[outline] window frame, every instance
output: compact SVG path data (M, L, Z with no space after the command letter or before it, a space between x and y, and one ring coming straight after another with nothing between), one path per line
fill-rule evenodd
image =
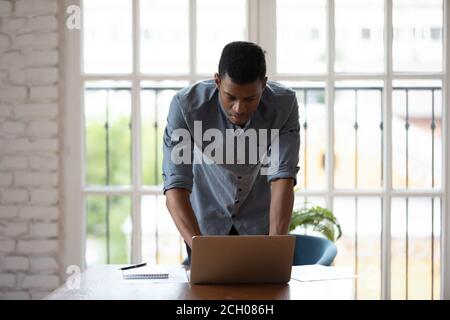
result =
M383 100L384 146L383 187L378 190L342 190L334 188L334 157L326 157L325 167L327 180L326 189L322 191L297 191L298 196L324 196L328 208L333 209L333 199L338 196L376 196L383 199L381 246L381 299L390 299L391 292L390 263L391 246L390 237L391 221L391 198L396 197L412 196L441 197L441 282L440 299L450 299L450 197L448 193L450 186L450 149L448 145L447 137L450 126L450 113L446 110L450 103L450 54L447 54L450 41L449 23L450 5L447 0L443 0L443 72L426 73L422 72L409 73L392 71L392 0L384 0L384 50L385 64L383 73L335 73L334 68L334 14L335 0L326 0L327 16L326 26L327 36L327 68L324 74L316 74L288 75L276 74L276 0L247 0L247 40L258 43L267 50L266 56L268 77L273 80L318 81L325 83L325 94L327 137L326 154L329 155L334 148L334 119L333 108L328 106L334 106L334 83L340 80L380 80L384 81ZM139 0L131 0L133 4L133 72L129 74L82 74L82 31L65 29L62 53L64 66L63 111L62 121L64 130L64 138L61 159L63 179L62 190L63 200L61 205L64 216L64 237L61 252L63 275L69 265L79 265L83 271L85 267L86 212L84 204L87 195L127 195L131 197L133 234L132 233L131 263L140 262L141 250L141 197L147 195L162 195L161 187L141 187L141 175L142 169L140 147L140 85L142 80L188 80L191 84L210 75L195 74L196 44L196 0L189 0L190 70L189 75L147 75L139 73L140 54L139 19ZM442 178L441 188L434 190L401 190L392 188L392 81L399 79L439 79L442 84ZM132 84L132 185L128 188L85 188L84 183L84 168L83 83L89 80L129 80ZM64 0L64 9L71 5L82 6L82 0ZM65 25L64 13L61 19Z
M162 195L162 189L157 186L142 186L141 139L141 123L140 100L141 82L148 80L156 81L163 80L183 80L192 83L212 76L212 74L202 74L196 72L196 0L189 0L189 74L148 74L140 73L140 15L139 0L131 0L132 4L132 53L133 65L132 72L128 74L87 74L83 72L83 20L80 30L73 30L65 29L64 36L64 65L66 71L64 75L64 129L64 151L62 157L62 162L64 177L63 195L64 225L65 235L62 253L62 262L64 270L71 265L78 265L83 270L85 269L86 209L84 205L87 196L96 195L116 195L129 196L131 200L132 235L131 242L131 263L137 263L141 261L141 201L143 196L150 195ZM132 127L131 135L132 147L132 168L131 185L126 187L89 187L85 186L84 121L84 82L98 80L112 80L129 81L131 86L132 113L131 117ZM248 40L257 42L257 0L246 0L246 36ZM82 9L83 0L64 0L64 8L75 5Z

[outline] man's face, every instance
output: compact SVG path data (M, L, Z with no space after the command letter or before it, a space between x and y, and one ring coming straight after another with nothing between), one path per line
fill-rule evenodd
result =
M215 81L220 94L221 101L229 120L234 124L242 126L248 121L250 117L256 110L258 106L267 81L267 76L262 80L257 80L253 82L245 84L235 84L232 80L226 73L222 80L216 72L215 77Z

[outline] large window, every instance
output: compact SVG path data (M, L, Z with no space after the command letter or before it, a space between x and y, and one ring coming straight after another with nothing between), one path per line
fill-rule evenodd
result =
M353 266L358 275L355 285L355 296L360 299L439 299L441 290L441 235L445 193L444 101L447 78L444 68L444 0L120 0L85 0L80 2L83 10L83 25L77 42L82 58L76 63L82 71L76 77L82 93L79 103L81 129L77 134L81 147L77 161L82 180L78 198L82 204L82 256L86 264L139 262L180 263L185 257L184 245L167 211L161 185L162 137L170 100L178 89L199 80L211 78L216 71L221 49L231 40L248 40L258 42L266 51L269 79L284 83L296 90L300 109L301 136L300 167L295 205L311 202L331 208L342 224L343 236L337 243L339 252L335 262L337 266Z
M440 293L441 227L443 148L442 122L443 94L443 1L323 0L277 0L275 5L277 30L276 41L270 40L265 41L275 53L276 60L273 78L297 88L301 111L302 135L299 205L305 200L317 203L319 198L336 214L342 225L343 237L337 242L338 252L335 265L352 265L358 275L355 285L355 296L360 299L437 299Z
M81 76L83 88L83 136L82 165L84 209L86 217L85 254L86 265L101 263L125 263L142 260L159 263L179 263L185 256L184 245L167 211L162 193L162 137L171 98L181 88L202 79L211 78L216 70L221 51L224 45L230 41L248 39L248 3L242 0L225 1L151 0L82 0L83 26L80 36L83 50L81 58ZM232 26L218 22L220 17L233 17Z

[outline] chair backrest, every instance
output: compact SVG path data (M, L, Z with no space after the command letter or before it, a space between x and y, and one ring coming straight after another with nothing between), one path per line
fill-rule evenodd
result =
M304 235L295 235L296 237L293 265L307 265L318 264L326 266L330 266L332 263L337 253L337 248L335 244L331 241L327 239L319 237Z

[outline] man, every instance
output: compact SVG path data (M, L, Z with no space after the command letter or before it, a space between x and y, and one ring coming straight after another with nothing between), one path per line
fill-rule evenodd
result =
M288 233L294 198L293 188L296 183L297 168L300 143L298 105L294 91L280 84L267 80L264 52L258 45L248 42L232 42L224 47L219 64L219 69L212 80L203 81L183 89L175 95L171 103L164 136L163 151L163 176L167 207L186 245L189 259L192 237L198 235L249 235L253 234L284 235ZM255 143L247 142L243 150L227 141L222 141L217 137L229 137L229 131L233 132L233 142L240 139L250 138L252 132L259 132L258 148L265 148L270 155L270 169L264 172L264 157L260 157L257 163L248 160L254 152ZM217 146L225 146L227 161L195 161L195 156L207 152L209 140ZM194 162L180 161L175 157L182 154L184 160L187 153L194 154ZM264 145L264 132L271 132L269 142ZM205 133L212 130L215 139ZM222 154L217 150L215 160ZM179 131L188 133L183 136Z

